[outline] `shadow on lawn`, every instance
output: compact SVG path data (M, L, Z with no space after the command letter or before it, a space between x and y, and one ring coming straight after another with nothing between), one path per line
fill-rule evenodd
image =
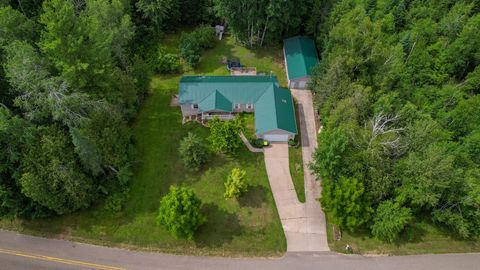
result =
M257 185L255 186L249 186L247 192L241 195L238 199L239 204L243 207L251 207L258 208L262 206L262 205L266 200L266 193L269 191L263 186Z
M212 203L203 205L202 210L203 214L207 217L207 222L201 226L194 239L196 243L199 247L208 246L220 246L226 243L230 243L234 236L242 233L242 227L236 214L230 213L223 209Z

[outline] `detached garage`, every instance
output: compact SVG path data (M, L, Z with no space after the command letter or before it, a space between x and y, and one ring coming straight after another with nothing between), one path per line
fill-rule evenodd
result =
M307 37L297 36L284 40L284 57L289 89L306 89L307 84L310 79L312 68L318 64L319 62L317 51L314 41Z

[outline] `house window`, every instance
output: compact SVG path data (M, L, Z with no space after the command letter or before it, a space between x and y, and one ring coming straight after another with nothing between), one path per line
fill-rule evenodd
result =
M198 104L192 104L192 109L198 109Z
M235 105L234 103L234 109L240 109L240 104L236 103Z
M252 104L246 104L246 108L249 109L253 109L254 107L254 105Z

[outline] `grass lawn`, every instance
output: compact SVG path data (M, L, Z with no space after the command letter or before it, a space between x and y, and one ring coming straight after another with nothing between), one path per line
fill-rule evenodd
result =
M298 200L303 203L305 202L305 189L304 178L303 161L301 143L300 145L301 132L299 124L299 119L298 106L296 102L294 102L296 117L297 129L298 133L295 140L299 146L295 147L289 146L289 167L292 178L293 183L297 194Z
M180 108L169 106L171 95L178 92L178 83L181 75L156 76L152 81L150 93L133 126L135 142L134 176L131 182L129 197L120 213L110 213L105 210L101 201L90 209L64 216L32 221L12 220L0 220L0 227L26 233L112 246L186 254L232 256L280 256L286 251L286 242L270 188L264 164L263 154L250 153L243 145L235 156L231 157L212 155L210 161L201 171L194 173L186 171L178 155L179 140L191 131L204 138L208 135L208 130L200 125L191 123L182 127ZM207 223L202 226L192 241L175 239L155 221L160 200L171 185L183 185L193 188L198 197L203 201L202 211L207 217ZM256 66L258 71L272 71L277 74L282 84L286 84L281 48L270 48L258 51L251 51L233 44L233 39L227 37L214 48L205 53L197 70L187 72L191 74L228 75L227 69L220 62L222 56L240 58L243 64L249 66ZM233 167L240 167L247 171L248 192L238 199L223 199L224 182ZM165 42L171 52L176 50L177 36L167 36Z
M457 253L480 252L480 243L477 239L471 241L459 239L453 236L450 231L441 228L429 222L421 220L414 223L409 231L402 234L399 240L393 244L385 243L374 238L367 232L350 233L342 230L342 239L339 241L333 241L333 225L329 222L327 216L327 232L329 245L332 251L344 253L346 244L351 245L354 253L363 254L407 255L433 253Z

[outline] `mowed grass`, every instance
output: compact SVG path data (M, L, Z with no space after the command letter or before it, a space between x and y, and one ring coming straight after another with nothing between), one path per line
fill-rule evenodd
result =
M447 253L459 253L480 252L480 243L478 239L464 240L454 236L450 230L440 228L430 222L423 220L417 220L412 224L410 229L405 232L400 236L399 240L393 243L385 243L372 237L368 232L362 231L355 233L350 233L346 231L342 231L342 237L340 241L333 240L333 225L329 222L327 216L327 232L329 245L332 251L346 253L345 247L348 243L353 249L353 253L368 255L369 254L398 255L428 254Z
M185 169L179 157L178 150L180 140L189 132L193 132L203 138L207 137L209 129L194 123L182 125L180 108L169 106L171 96L178 92L178 85L181 75L157 76L152 80L149 96L143 105L133 126L135 143L134 175L131 181L129 196L122 211L118 213L111 213L105 210L102 202L98 202L89 209L64 216L31 221L17 220L4 220L0 222L1 227L26 233L105 245L183 254L233 256L279 256L286 251L286 242L270 188L262 155L251 153L243 145L235 156L212 155L208 163L198 172L190 172ZM207 221L196 234L193 240L174 239L163 227L156 225L156 218L160 200L168 191L170 185L181 185L193 188L196 194L203 202L202 212L206 215ZM234 44L230 37L217 44L215 48L206 52L202 58L198 69L189 71L188 74L229 74L220 62L222 55L239 58L246 65L256 66L260 69L282 71L278 78L286 84L281 60L281 49L271 49L263 51L253 52ZM240 199L227 199L223 198L225 180L234 166L245 169L247 173L246 180L249 186L248 190ZM175 51L176 36L166 36L166 43L170 51Z

